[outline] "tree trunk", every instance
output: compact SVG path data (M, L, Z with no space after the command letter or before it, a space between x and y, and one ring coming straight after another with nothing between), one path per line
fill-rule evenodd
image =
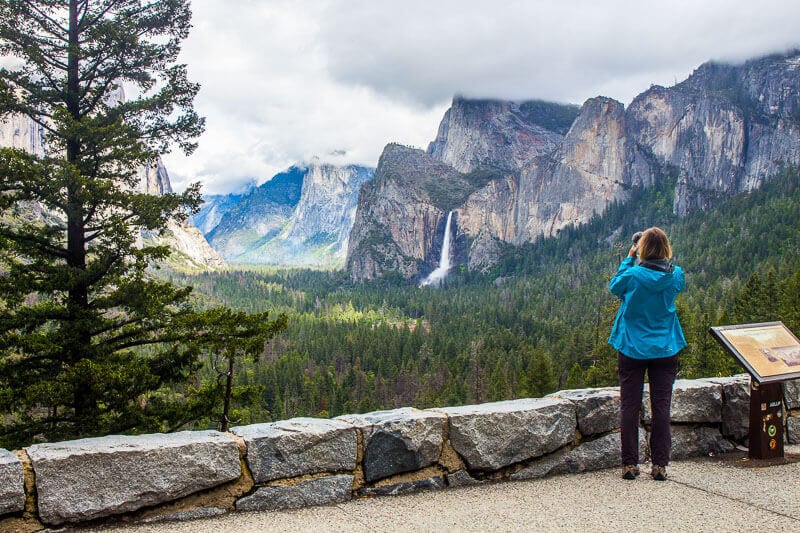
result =
M67 193L67 263L72 271L72 278L68 293L68 306L71 310L70 315L78 319L72 324L66 324L71 341L65 348L65 355L69 364L75 364L80 361L91 344L91 335L86 326L86 312L89 308L89 298L85 275L87 267L86 259L85 228L84 214L85 209L80 176L74 175L79 172L81 153L81 139L77 133L71 133L66 139L66 156L67 166L64 170ZM69 0L69 17L67 61L67 83L65 101L68 113L75 123L81 121L79 69L80 53L78 10L78 0ZM81 435L94 424L92 420L99 413L96 396L92 389L92 375L81 375L73 385L74 404L77 434Z
M229 417L231 397L232 395L232 387L234 368L234 358L231 354L229 358L229 366L226 378L226 387L225 391L223 412L221 420L221 432L228 432L230 422Z

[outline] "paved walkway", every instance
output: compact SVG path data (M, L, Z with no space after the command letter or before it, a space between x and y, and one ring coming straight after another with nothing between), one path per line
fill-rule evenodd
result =
M673 463L669 468L667 482L654 482L646 471L635 481L622 480L617 469L521 482L507 482L421 493L406 496L360 499L338 505L279 512L232 513L210 519L154 524L113 529L122 532L177 532L196 533L292 531L335 532L401 531L615 531L800 531L800 463L755 468L745 459L736 461L705 458Z

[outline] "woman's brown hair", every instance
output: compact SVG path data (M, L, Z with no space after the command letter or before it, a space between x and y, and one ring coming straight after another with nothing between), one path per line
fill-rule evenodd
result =
M671 260L673 256L673 252L668 238L665 232L661 229L657 227L651 227L644 231L638 245L638 255L641 260L651 260L662 259Z

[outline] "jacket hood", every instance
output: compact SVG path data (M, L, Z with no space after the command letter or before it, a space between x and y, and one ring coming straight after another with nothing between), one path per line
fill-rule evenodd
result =
M659 261L646 261L636 266L636 278L647 288L655 292L659 292L673 287L674 266L665 260L661 260L664 264Z

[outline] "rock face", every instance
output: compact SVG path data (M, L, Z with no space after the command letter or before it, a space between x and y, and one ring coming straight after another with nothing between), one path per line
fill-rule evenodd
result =
M556 149L547 155L536 158L518 174L516 186L507 180L478 191L459 211L460 231L472 238L487 230L491 234L516 245L534 241L540 236L553 236L566 226L586 223L595 213L601 213L610 202L626 200L631 187L651 184L652 176L644 158L626 137L626 123L623 105L609 98L594 98L585 103L570 130Z
M448 415L450 422L450 440L453 447L464 460L470 470L495 470L544 455L572 442L575 429L575 409L572 403L566 400L550 399L525 399L468 406L436 409Z
M0 449L0 515L16 512L24 510L25 500L25 492L23 478L23 466L21 461L12 453L4 449Z
M21 149L33 154L40 156L45 155L44 138L45 131L43 127L27 117L18 115L12 115L4 117L0 117L0 146Z
M308 418L296 418L284 421L231 428L231 432L243 438L247 446L247 462L256 483L263 483L271 480L318 473L351 471L355 469L357 454L357 439L355 427L340 421Z
M359 188L372 178L374 173L372 169L353 165L340 167L315 161L310 164L304 177L299 200L281 232L265 243L254 247L236 257L236 262L310 266L343 265L355 214Z
M219 223L205 235L212 247L227 261L235 262L237 257L255 246L276 236L287 222L299 200L306 169L292 167L285 172L278 174L246 195L223 215Z
M440 255L447 212L465 198L473 188L470 179L481 179L481 177L464 175L446 164L433 158L427 152L391 143L384 150L372 181L362 187L347 253L347 268L354 279L373 279L388 271L397 272L405 278L417 277L432 271Z
M255 189L255 184L248 186L245 192L238 194L204 195L200 210L191 219L193 224L205 235L211 232L215 227L219 225L225 215L237 205L249 194Z
M143 239L147 244L161 246L166 245L174 252L167 262L177 269L200 270L216 270L224 267L225 263L195 226L189 221L181 222L169 221L161 235L147 232L143 232ZM173 192L166 168L160 158L153 164L148 164L138 172L140 190L147 194L158 196Z
M493 100L470 100L456 96L440 124L436 139L430 143L427 152L435 159L446 163L461 173L468 173L479 168L489 167L509 171L521 169L536 156L547 154L555 149L577 114L577 107L543 102L516 102Z
M777 172L780 163L800 164L800 51L750 61L738 66L709 63L702 65L686 81L669 88L654 86L636 97L627 110L621 103L602 97L587 100L578 112L552 103L546 114L541 104L455 99L441 123L437 137L426 152L438 165L388 145L379 164L380 184L361 195L346 263L353 279L371 279L392 272L413 280L433 269L441 243L441 215L454 208L457 220L456 257L474 270L486 270L498 259L498 243L519 245L557 234L566 226L583 224L614 201L625 202L633 187L649 187L665 179L675 179L674 211L679 215L706 208L727 197L759 186ZM431 182L449 197L427 197ZM476 176L478 169L492 169L491 175Z
M43 522L53 525L94 519L135 510L147 506L165 502L237 479L241 474L238 447L233 439L215 431L133 436L113 436L56 443L31 445L27 450L35 471L39 513Z

